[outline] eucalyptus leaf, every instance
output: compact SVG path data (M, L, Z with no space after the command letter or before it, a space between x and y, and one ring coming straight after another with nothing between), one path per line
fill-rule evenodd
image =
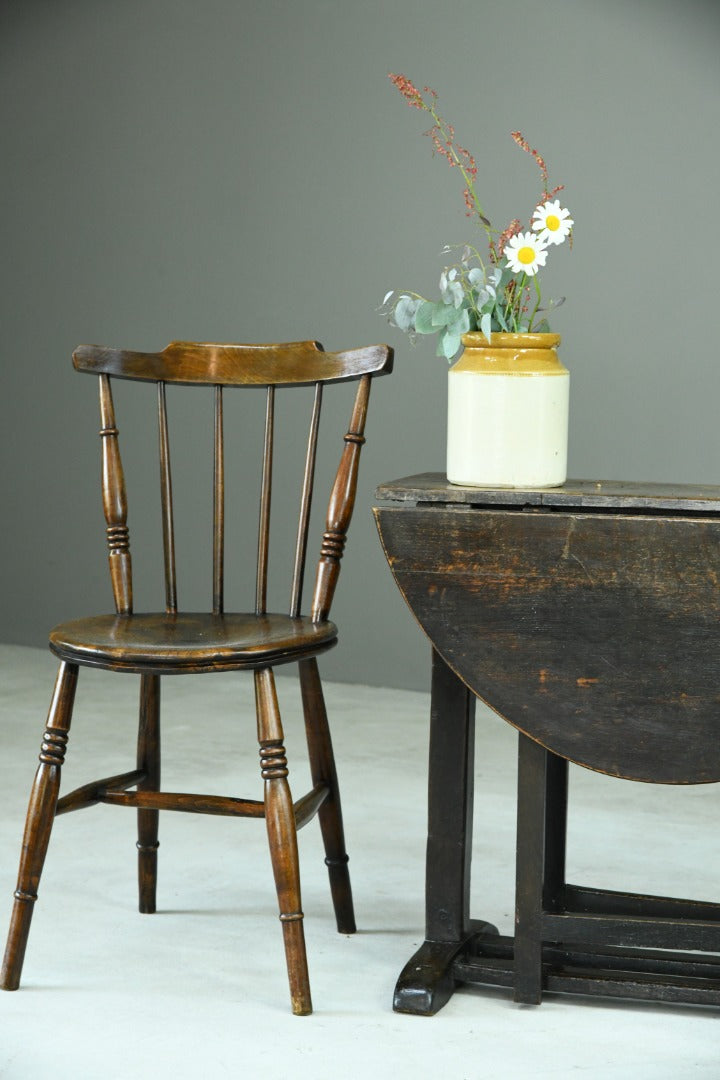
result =
M431 334L437 332L437 326L433 324L432 320L436 305L429 301L425 300L420 303L415 314L415 328L418 333L423 334Z
M443 326L447 326L455 316L455 309L453 305L445 304L436 304L433 312L431 320L433 328L436 330Z
M469 313L467 308L462 308L457 311L454 320L448 322L448 332L460 335L468 332L470 328L470 320Z
M459 350L461 346L461 335L446 330L442 338L441 344L442 348L442 353L448 361L452 360L455 355Z
M491 334L492 318L491 313L487 312L482 315L480 322L480 327L489 344L491 340Z
M414 328L415 318L416 312L420 302L408 296L402 296L395 307L394 314L396 324L400 330L407 332Z
M454 280L449 289L455 308L460 308L465 298L465 294L461 283Z

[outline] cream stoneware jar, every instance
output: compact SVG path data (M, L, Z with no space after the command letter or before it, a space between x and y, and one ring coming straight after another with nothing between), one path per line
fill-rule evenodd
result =
M569 373L556 355L561 336L549 333L492 333L490 344L481 332L471 332L462 337L464 352L448 372L447 478L457 485L508 487L555 487L565 483L567 471Z

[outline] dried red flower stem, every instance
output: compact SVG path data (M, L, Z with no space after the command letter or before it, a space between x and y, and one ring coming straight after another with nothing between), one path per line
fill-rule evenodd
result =
M474 186L478 171L477 163L473 156L467 149L456 142L454 128L436 110L437 92L426 86L423 91L430 100L426 101L422 94L407 76L390 73L389 77L391 81L410 105L428 112L433 117L434 125L426 134L430 137L435 151L447 161L450 167L459 167L465 181L464 199L467 217L477 216L489 236L490 224L484 213Z
M520 233L523 228L522 223L517 219L513 219L503 232L500 235L497 242L497 249L498 255L502 255L506 245L512 237Z
M406 76L399 74L389 74L389 78L411 106L426 110L427 108L420 92Z
M524 137L520 131L511 132L511 136L518 146L533 157L540 169L543 183L543 201L546 201L550 197L548 191L548 173L546 164L544 159L537 150L532 148Z

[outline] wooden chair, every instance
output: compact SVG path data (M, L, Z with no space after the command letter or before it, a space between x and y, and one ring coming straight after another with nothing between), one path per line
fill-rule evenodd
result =
M159 810L265 818L283 931L293 1013L308 1014L312 1009L303 930L296 830L319 814L338 931L353 934L355 925L335 765L316 656L336 644L337 628L328 618L353 507L371 379L392 370L392 350L385 346L328 354L314 341L279 345L223 345L174 342L157 355L81 345L72 356L76 370L99 376L102 455L102 491L115 613L61 623L50 634L50 648L61 660L29 804L9 935L0 980L5 990L18 988L34 903L55 815L101 803L138 808L139 911L155 912ZM250 669L254 678L263 801L160 791L160 676ZM165 384L214 387L213 594L212 612L188 614L177 608L173 504ZM166 611L134 615L125 487L111 387L113 377L157 384ZM254 610L247 614L224 611L224 471L223 394L226 387L267 387ZM59 788L80 665L140 674L140 704L137 768L84 785L59 799ZM289 610L287 615L266 610L276 387L315 386L302 487ZM300 614L322 396L325 383L359 381L351 419L330 497L309 616ZM273 672L275 665L298 663L313 789L293 804L288 783L288 768Z

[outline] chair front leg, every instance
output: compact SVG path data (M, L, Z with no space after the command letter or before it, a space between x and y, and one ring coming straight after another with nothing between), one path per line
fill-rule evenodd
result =
M325 850L332 897L338 932L345 934L355 933L356 927L341 808L339 787L324 697L316 658L299 662L299 674L312 779L314 785L325 783L329 789L329 795L321 807L318 814Z
M64 760L78 677L78 666L63 662L60 666L41 747L38 766L30 797L23 839L17 887L0 979L0 986L6 990L16 990L19 986L34 904L47 851L59 794L61 767Z
M297 837L293 803L287 779L288 771L283 734L273 674L270 668L255 671L255 691L262 778L264 783L265 818L283 932L293 1014L304 1015L312 1013L312 1007L304 935L301 901Z
M137 791L158 791L160 786L160 676L146 674L141 677L137 764L138 769L143 771L144 777L137 785ZM139 910L142 913L154 913L156 908L157 865L159 810L140 808L137 812L138 838L137 844L138 862Z

